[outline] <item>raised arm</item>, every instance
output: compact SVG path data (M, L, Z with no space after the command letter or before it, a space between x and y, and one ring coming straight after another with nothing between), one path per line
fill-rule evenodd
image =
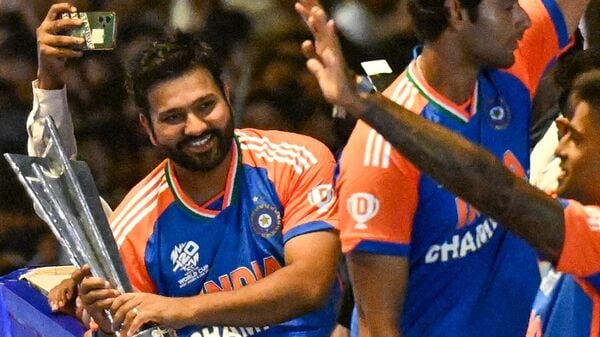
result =
M556 0L556 2L560 8L562 12L569 34L573 34L585 12L588 5L593 2L598 2L598 0Z
M561 252L564 239L565 228L563 210L559 202L553 199L514 175L498 160L486 151L447 129L414 114L380 95L362 96L357 92L355 83L346 75L343 57L336 39L333 22L326 20L323 10L313 9L308 20L315 39L315 44L307 42L309 59L307 63L308 68L317 78L325 97L330 103L340 105L356 117L364 120L385 137L395 148L420 169L442 184L449 190L474 206L483 213L494 218L504 225L507 229L520 236L552 262L557 262Z
M83 52L73 49L85 42L82 38L60 35L58 34L62 31L79 26L83 23L78 19L60 19L60 13L76 11L75 7L68 3L61 3L52 5L43 21L36 30L38 63L37 79L33 84L34 98L32 110L27 120L28 142L28 155L41 156L45 148L42 137L43 133L43 126L40 120L47 116L52 116L58 128L61 139L68 155L73 158L76 154L76 147L71 116L68 109L62 76L65 70L65 63L67 59L81 57Z

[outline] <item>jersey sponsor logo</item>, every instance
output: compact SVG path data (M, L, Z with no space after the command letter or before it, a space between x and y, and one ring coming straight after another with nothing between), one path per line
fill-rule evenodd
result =
M234 290L255 282L273 273L281 268L281 266L277 260L272 255L263 259L262 264L263 262L262 270L260 269L259 262L255 260L251 262L250 268L243 266L239 267L227 274L223 274L218 277L217 280L210 280L205 282L203 286L203 293L210 293Z
M450 260L459 259L477 251L490 241L495 233L498 226L497 222L491 219L486 219L484 222L470 229L464 233L453 235L451 239L440 245L436 244L429 247L425 257L425 263L429 264L439 262L446 262Z
M333 203L335 199L335 195L334 190L332 184L323 184L314 188L308 193L307 198L309 204L318 208L317 214L322 214L328 211L330 207Z
M584 211L587 217L588 222L587 220L588 225L592 231L600 231L600 209L599 207L591 206L584 206Z
M184 272L184 276L178 280L179 286L181 289L197 280L208 272L208 264L200 267L198 265L200 258L199 252L200 248L198 244L192 241L188 241L188 242L177 244L173 249L170 255L171 260L173 264L173 272L176 273L181 271Z
M499 130L505 129L510 123L511 119L511 115L510 110L506 104L501 104L493 107L489 110L488 119L489 123L494 129Z
M390 143L384 140L384 138L374 130L370 130L365 147L363 162L363 167L389 168L390 162L391 150L392 148Z
M211 327L206 327L202 328L195 332L191 334L191 337L242 337L251 336L269 329L269 326L261 327L222 327L215 326Z
M462 228L474 222L480 215L479 211L474 207L460 198L456 197L455 202L457 213L457 224L456 229Z
M358 192L353 194L347 201L347 209L349 213L356 222L355 228L363 230L367 228L366 222L373 218L378 212L380 205L380 201L373 195L369 193L362 192Z
M281 217L280 213L275 206L268 204L264 203L259 205L252 211L250 219L251 219L251 227L255 233L263 237L267 238L272 236L276 233L281 230Z

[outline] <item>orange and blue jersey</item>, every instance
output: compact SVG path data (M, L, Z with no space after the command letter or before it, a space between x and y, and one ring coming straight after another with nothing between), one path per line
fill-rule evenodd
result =
M555 271L551 269L542 282L532 309L527 337L569 337L573 336L590 337L600 337L600 206L584 206L574 200L561 200L565 208L565 239L562 252Z
M116 210L111 219L111 226L133 286L138 290L172 297L191 296L206 293L234 290L267 277L285 265L284 244L297 236L318 231L330 231L337 225L337 204L332 185L335 162L329 150L312 138L283 132L243 129L236 130L232 148L233 154L225 190L203 205L196 204L186 196L178 182L171 161L165 160L132 190ZM282 324L263 327L187 327L178 331L178 336L329 336L335 321L335 306L338 294L337 286L333 286L330 298L322 308Z
M483 215L415 167L373 129L363 122L358 122L339 161L340 173L337 184L340 201L340 227L343 252L360 252L405 257L409 263L409 276L400 325L404 336L524 336L530 311L540 280L534 251L522 241L508 232L492 219ZM426 83L415 59L383 94L422 117L446 127L488 150L506 164L515 174L525 177L529 169L529 121L531 113L531 101L541 77L547 67L569 42L564 19L558 5L552 1L527 0L519 1L532 20L532 27L526 31L515 53L515 63L510 69L481 69L471 101L458 105L445 98Z

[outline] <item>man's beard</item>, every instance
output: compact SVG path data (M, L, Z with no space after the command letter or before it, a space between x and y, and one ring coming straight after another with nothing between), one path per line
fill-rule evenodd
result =
M188 136L178 142L175 147L160 145L161 150L165 152L166 156L172 160L178 165L190 171L197 172L207 172L213 170L223 162L231 148L233 137L233 124L223 130L215 129L208 130L204 132L199 136ZM211 134L212 141L216 144L209 151L193 155L186 154L184 150L188 144Z

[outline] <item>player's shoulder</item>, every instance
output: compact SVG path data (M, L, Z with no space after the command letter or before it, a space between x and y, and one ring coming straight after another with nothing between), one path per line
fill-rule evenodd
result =
M112 219L113 220L119 216L119 214L125 212L138 204L147 202L150 200L156 200L161 192L168 187L165 167L167 166L168 160L164 160L154 169L128 192L113 214Z
M321 163L330 162L334 161L332 153L323 143L309 136L293 133L275 130L264 130L245 128L247 129L237 129L235 133L242 151L242 158L244 163L262 166L281 165L288 165L295 168L302 167L302 170Z

